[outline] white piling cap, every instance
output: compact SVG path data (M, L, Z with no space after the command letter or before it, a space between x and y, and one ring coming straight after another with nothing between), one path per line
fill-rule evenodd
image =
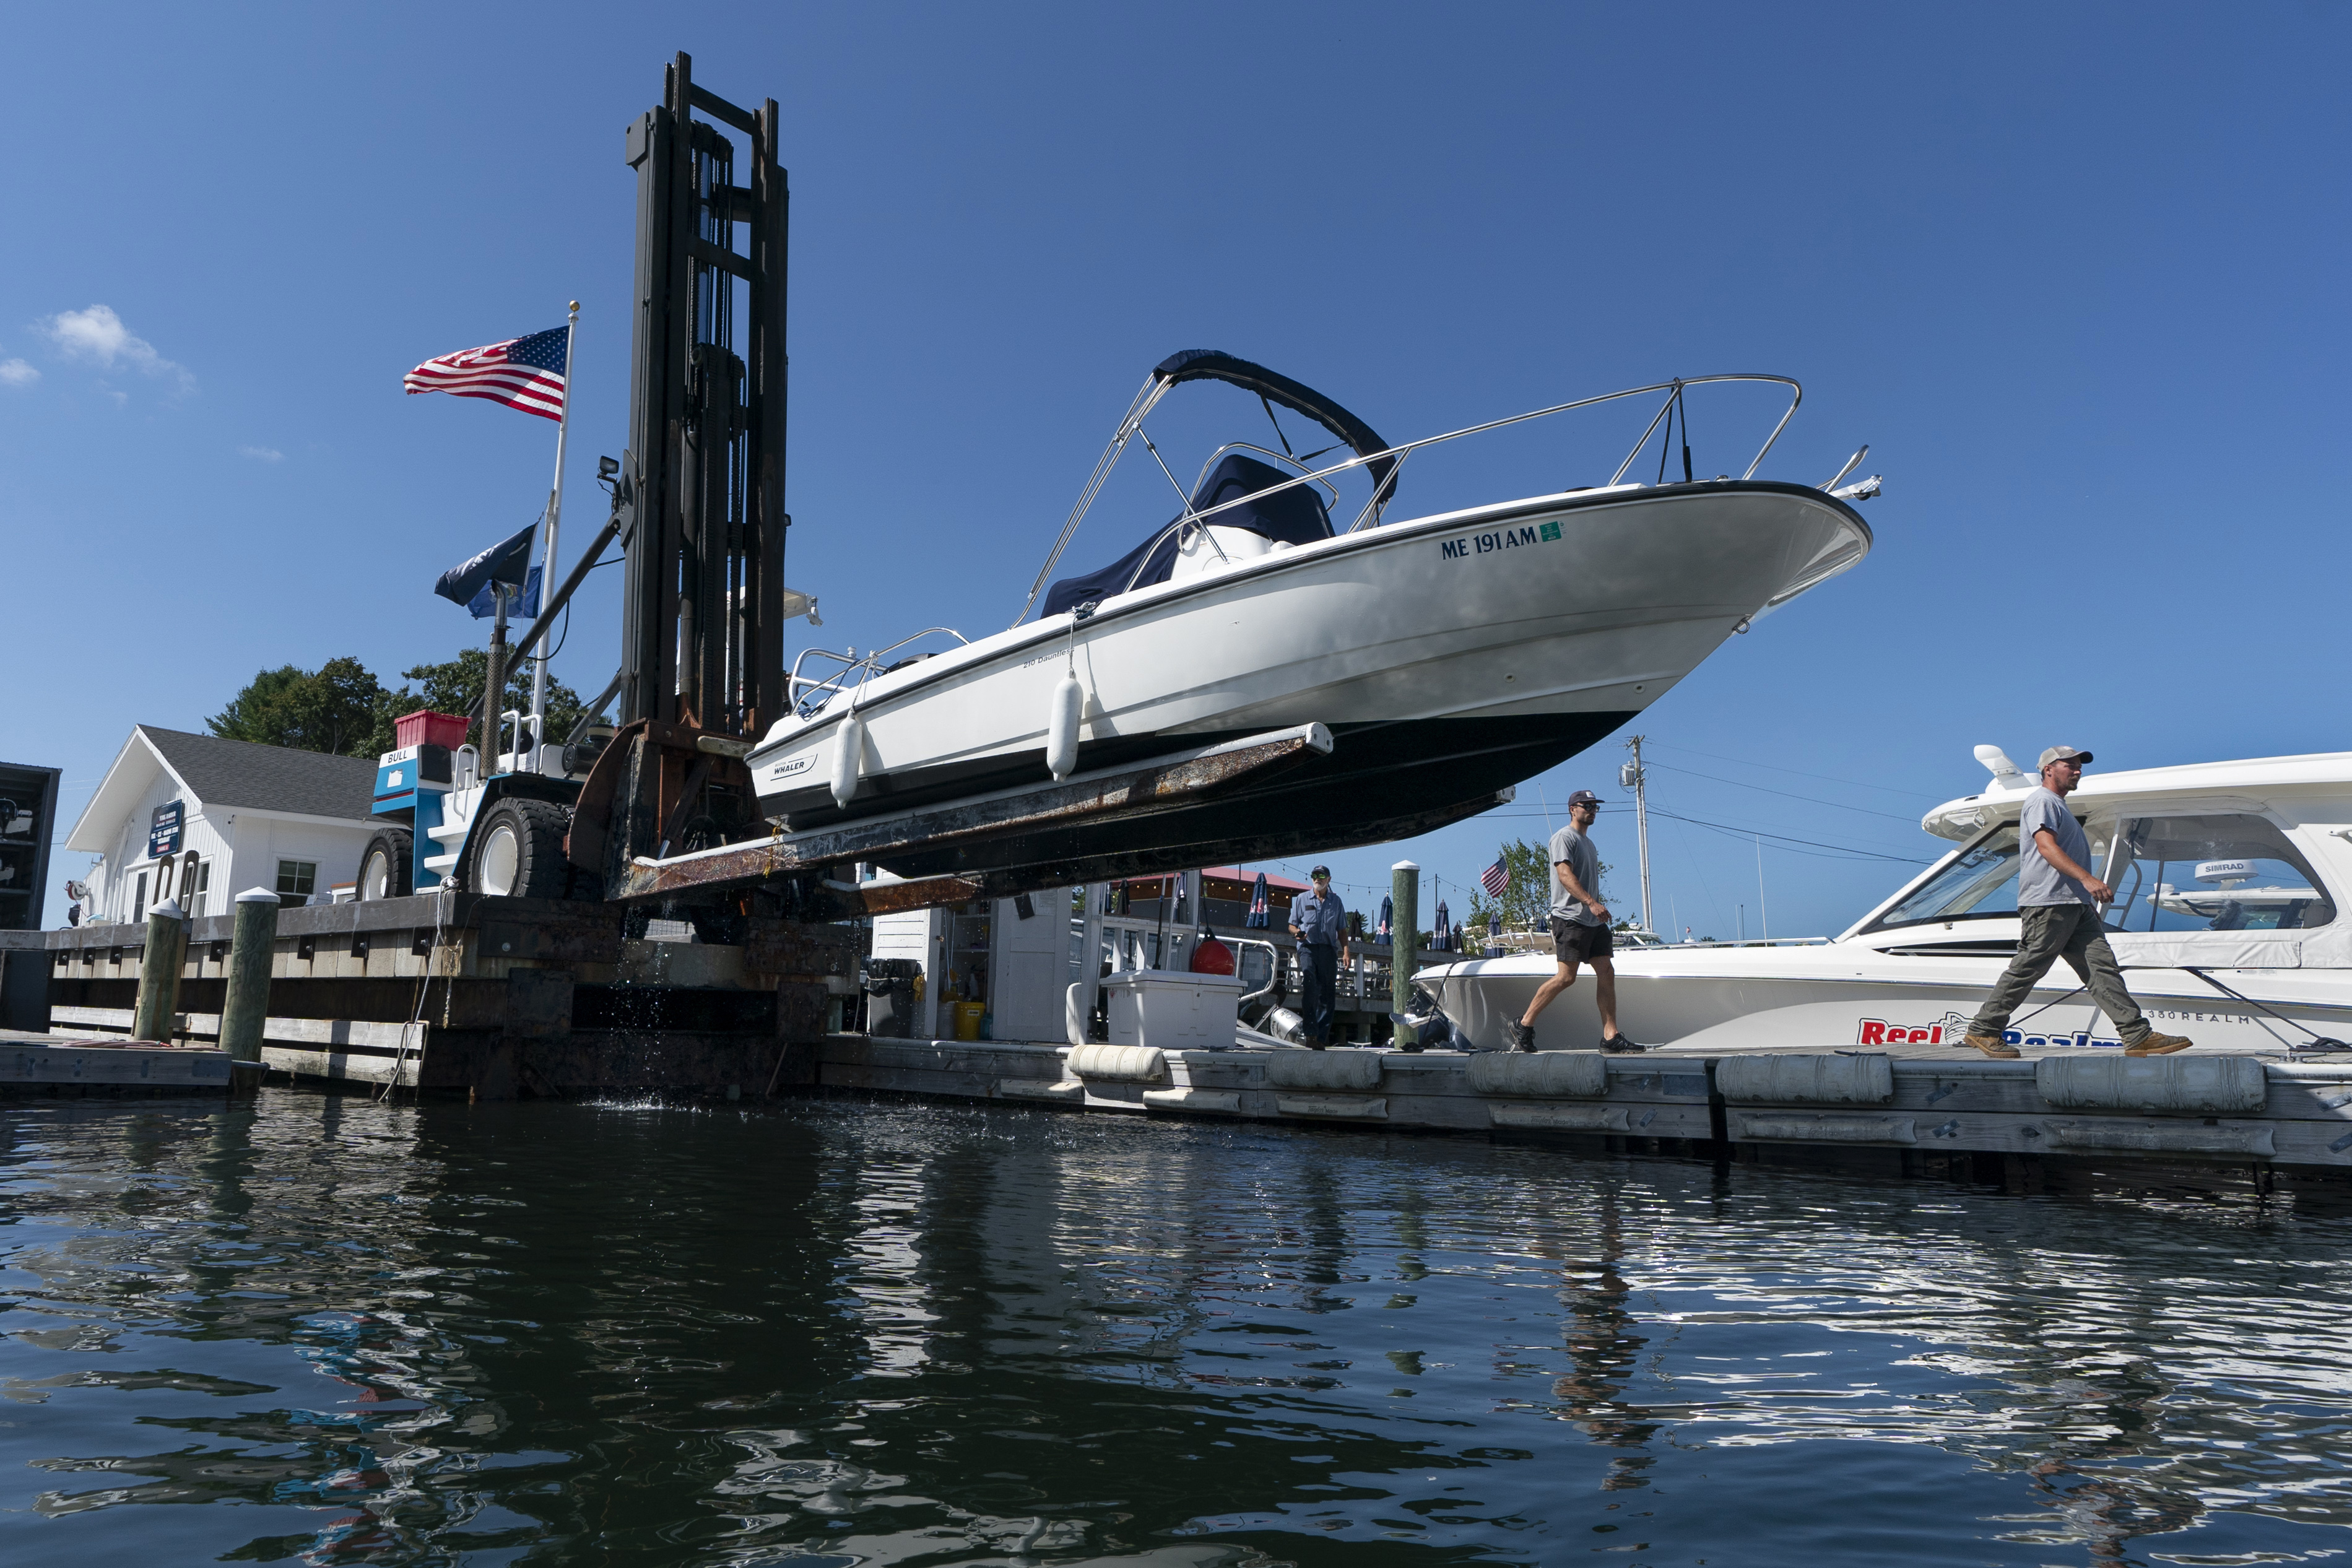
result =
M174 920L185 919L185 915L175 900L166 900L151 906L149 911L150 916L161 916Z
M1392 871L1409 871L1417 872L1421 869L1416 862L1409 861L1401 861L1392 865Z
M257 886L236 895L234 901L237 903L258 902L279 903L278 895L269 890Z

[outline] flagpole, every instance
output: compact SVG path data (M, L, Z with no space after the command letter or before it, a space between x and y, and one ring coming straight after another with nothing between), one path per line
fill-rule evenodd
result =
M556 577L559 525L563 491L564 465L569 412L572 402L572 385L579 301L570 301L567 329L564 395L560 416L555 469L547 514L539 609L544 615ZM549 655L543 652L535 657L530 729L534 752L530 770L537 771L536 748L548 743L543 729L549 678ZM547 640L543 635L539 639L541 649L546 649Z

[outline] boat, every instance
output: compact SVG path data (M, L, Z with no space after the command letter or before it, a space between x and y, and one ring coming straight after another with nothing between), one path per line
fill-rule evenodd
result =
M1001 809L987 833L877 834L873 862L910 879L1052 858L1071 880L1376 842L1444 825L1507 800L1510 788L1591 744L1655 702L1727 639L1864 559L1873 538L1853 504L1878 490L1875 477L1839 488L1866 447L1826 486L1755 477L1802 396L1788 377L1744 374L1687 378L1586 398L1392 446L1332 398L1262 366L1217 350L1186 350L1158 364L1128 408L1010 627L978 640L936 626L877 650L806 650L791 665L790 710L747 754L761 813L786 834L804 833L1119 775L1117 800L1032 819ZM1661 401L1640 441L1606 483L1401 517L1396 493L1407 460L1439 444L1648 394ZM1282 449L1237 439L1211 450L1187 490L1144 423L1173 388L1213 381L1262 400ZM1056 580L1053 573L1122 454L1140 444L1182 506L1111 563ZM1699 480L1691 472L1685 401L1692 389L1723 382L1785 388L1788 404L1743 474ZM1225 754L1254 758L1212 788L1139 793L1132 770ZM1303 457L1291 452L1276 404L1321 424L1336 444ZM1663 423L1656 483L1625 478ZM1683 478L1667 477L1667 444L1683 416ZM1369 494L1339 522L1343 481Z
M2327 1054L2352 1037L2352 752L2086 773L2067 805L2084 824L2097 873L2116 892L2104 920L2129 989L2157 1030L2191 1037L2197 1053ZM1833 939L1772 946L1665 945L1617 956L1619 1020L1631 1039L1675 1051L1843 1050L1965 1055L1965 1029L2016 947L2019 807L2036 783L1995 746L1976 749L1992 777L1985 789L1927 811L1922 828L1956 845ZM1432 965L1415 977L1475 1049L1496 1049L1555 963L1548 953ZM2012 1018L2007 1041L2027 1052L2122 1047L2062 961ZM1589 978L1557 998L1535 1025L1538 1050L1596 1049L1600 1030Z

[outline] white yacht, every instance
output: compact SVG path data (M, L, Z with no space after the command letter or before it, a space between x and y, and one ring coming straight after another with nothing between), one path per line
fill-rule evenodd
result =
M1823 486L1753 476L1802 395L1794 381L1761 374L1693 378L1577 401L1393 447L1323 393L1229 354L1195 350L1159 364L1124 416L1011 628L974 642L938 627L876 652L804 652L792 669L793 710L748 756L761 813L793 833L1178 758L1286 734L1304 737L1294 764L1234 788L1123 809L1126 825L1055 823L1055 851L1073 862L1113 849L1138 816L1155 816L1149 848L1183 844L1181 865L1253 852L1326 850L1424 831L1493 805L1496 793L1579 751L1652 704L1732 634L1864 559L1873 537L1851 503L1877 492L1874 477L1838 489L1863 453ZM1423 447L1646 392L1661 398L1647 432L1606 482L1418 517L1393 515L1400 469ZM1179 383L1223 381L1319 423L1349 455L1331 465L1240 440L1212 450L1188 492L1144 428L1146 416ZM1633 462L1696 385L1724 382L1769 382L1788 389L1788 406L1740 477L1692 478L1685 432L1680 480L1667 483L1663 439L1657 484L1626 481ZM1129 444L1146 446L1184 507L1109 566L1047 583L1064 549ZM875 857L904 877L971 869L975 852L964 844ZM1370 492L1349 522L1333 522L1342 477Z
M2343 916L2352 888L2352 752L2086 774L2067 804L2084 824L2099 874L2117 894L2105 915L2110 942L2134 996L2156 1029L2192 1038L2195 1051L2273 1053L2338 1050L2352 1034L2352 919ZM1637 1042L1696 1051L1870 1050L1974 1055L1961 1037L2017 943L2018 808L2036 781L1989 745L1976 754L1994 775L1986 789L1928 811L1922 828L1958 845L1830 942L1771 947L1665 945L1617 956L1620 1027ZM1475 1046L1496 1050L1554 963L1548 953L1433 965L1416 977ZM2024 1050L2121 1047L2063 961L2012 1018L2008 1041ZM1600 1030L1588 975L1538 1018L1538 1049L1595 1049Z

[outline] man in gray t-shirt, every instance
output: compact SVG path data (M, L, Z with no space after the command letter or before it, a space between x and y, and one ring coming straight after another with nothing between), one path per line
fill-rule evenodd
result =
M2066 808L2064 797L2076 788L2092 753L2057 745L2041 754L2041 785L2030 793L2021 806L2018 828L2020 860L2018 892L2021 936L2014 956L1966 1034L1964 1044L1992 1057L2017 1058L2021 1053L2006 1037L2011 1014L2059 958L2063 957L2117 1029L2129 1056L2165 1054L2189 1048L2189 1039L2154 1032L2129 995L2104 933L2099 907L2113 898L2108 885L2087 869L2092 856L2083 827Z
M1553 883L1549 925L1555 946L1556 972L1540 985L1521 1018L1506 1028L1511 1048L1521 1052L1536 1051L1534 1023L1538 1015L1574 983L1580 962L1589 964L1594 971L1596 1005L1601 1027L1600 1050L1612 1053L1640 1051L1643 1048L1625 1039L1618 1030L1610 915L1599 894L1601 864L1588 833L1597 818L1600 799L1590 790L1577 790L1569 800L1570 824L1552 834L1549 852Z

